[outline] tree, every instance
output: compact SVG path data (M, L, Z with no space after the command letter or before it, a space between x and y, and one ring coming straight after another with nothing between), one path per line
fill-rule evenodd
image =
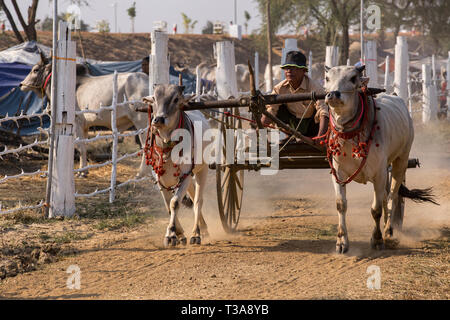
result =
M248 34L248 23L251 18L251 17L248 11L245 10L244 12L245 22L244 24L245 28L245 33Z
M412 15L415 17L411 24L423 32L423 37L429 38L432 42L434 46L433 51L438 55L441 51L447 56L447 52L450 48L450 4L448 0L412 0ZM425 45L422 46L423 53L425 53Z
M99 32L102 33L109 33L110 31L110 26L108 21L106 20L99 20L101 21L97 21L95 29Z
M191 32L193 32L195 26L198 21L197 20L193 21L184 13L181 13L183 20L183 24L185 31L187 34Z
M276 34L279 30L289 22L289 19L287 19L291 13L289 9L293 4L297 0L270 0L270 16L271 20L270 25L272 34ZM268 0L255 0L258 4L258 8L262 17L262 24L260 30L261 34L267 34L267 6Z
M36 14L39 2L39 0L32 0L31 4L28 8L27 12L28 16L26 22L19 7L16 0L11 0L12 5L17 16L18 20L24 31L27 41L36 41L37 39L36 25L38 24L40 20L36 18ZM21 33L20 33L15 20L9 9L6 5L5 0L0 0L0 7L4 12L9 22L18 42L25 42L25 40ZM79 5L80 6L84 5L88 6L89 0L70 0L70 3ZM53 0L49 0L50 4Z
M205 27L203 27L202 32L202 34L213 34L214 29L214 25L209 19L206 23Z
M39 23L38 28L39 30L46 31L52 31L53 23L53 18L46 16L44 20ZM89 31L91 27L82 20L80 20L80 31ZM58 15L58 19L61 20L68 21L70 18L70 14L64 13L62 13Z
M20 23L25 33L26 37L28 41L37 41L37 35L35 25L41 20L36 20L36 14L39 0L32 0L32 4L28 8L28 18L26 23L24 19L16 0L11 0L14 9ZM0 6L4 12L10 24L17 39L20 43L25 41L18 29L14 19L9 9L6 5L4 0L0 0Z
M130 18L131 22L131 32L134 33L134 23L136 15L136 2L133 2L133 4L129 9L128 7L127 12Z
M330 0L333 16L339 24L341 28L342 34L341 45L340 52L341 50L340 59L340 64L345 65L349 55L350 38L349 37L349 27L352 22L357 16L358 9L360 8L360 1L356 0Z

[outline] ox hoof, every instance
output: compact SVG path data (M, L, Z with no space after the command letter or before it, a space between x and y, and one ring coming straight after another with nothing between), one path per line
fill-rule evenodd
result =
M384 233L384 237L387 238L392 238L393 236L393 229L394 228L390 227L386 229L385 229Z
M187 245L187 241L186 237L184 237L179 240L179 241L181 245L186 246Z
M336 244L336 253L340 254L344 254L345 253L348 251L349 246L344 244Z
M196 245L194 244L200 245L201 243L201 238L198 236L194 236L196 237L191 237L190 240L190 244L192 245Z
M165 237L164 240L164 247L166 247L166 248L170 246L175 247L178 243L178 239L174 236L170 237Z
M193 206L193 202L190 198L190 197L186 195L182 200L182 204L187 208L192 208Z
M385 249L384 243L382 239L373 239L372 237L371 242L371 248L380 251Z

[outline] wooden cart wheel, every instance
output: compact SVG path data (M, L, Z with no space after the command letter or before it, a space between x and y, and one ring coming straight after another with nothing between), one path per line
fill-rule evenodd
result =
M219 213L223 228L227 233L231 233L235 231L239 221L242 204L244 181L244 170L237 170L236 165L230 164L231 165L223 166L217 165L216 171L217 194ZM223 150L224 159L226 159L226 129L242 129L242 120L229 116L223 114L221 118L222 122L221 127L221 131L225 142ZM235 107L234 110L226 110L235 115L239 115L239 110ZM236 136L234 145L236 146Z

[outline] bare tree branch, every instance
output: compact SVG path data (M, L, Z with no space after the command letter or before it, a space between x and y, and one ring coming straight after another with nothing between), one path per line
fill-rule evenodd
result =
M24 42L24 40L17 27L15 23L14 19L11 14L9 10L6 6L4 2L4 0L0 0L0 4L8 19L15 35L17 39L20 43Z

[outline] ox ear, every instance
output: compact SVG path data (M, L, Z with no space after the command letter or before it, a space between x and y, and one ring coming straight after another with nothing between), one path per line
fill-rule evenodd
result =
M154 102L154 97L152 96L146 96L148 97L144 97L140 100L143 100L141 101L147 104L152 105Z
M367 86L370 79L369 77L360 77L361 87L365 87Z
M44 51L39 50L41 61L42 64L45 65L49 63L49 60L48 60L43 52Z
M331 68L325 65L324 67L325 69L326 74Z
M361 65L363 66L356 67L357 71L361 74L365 69L365 65Z

